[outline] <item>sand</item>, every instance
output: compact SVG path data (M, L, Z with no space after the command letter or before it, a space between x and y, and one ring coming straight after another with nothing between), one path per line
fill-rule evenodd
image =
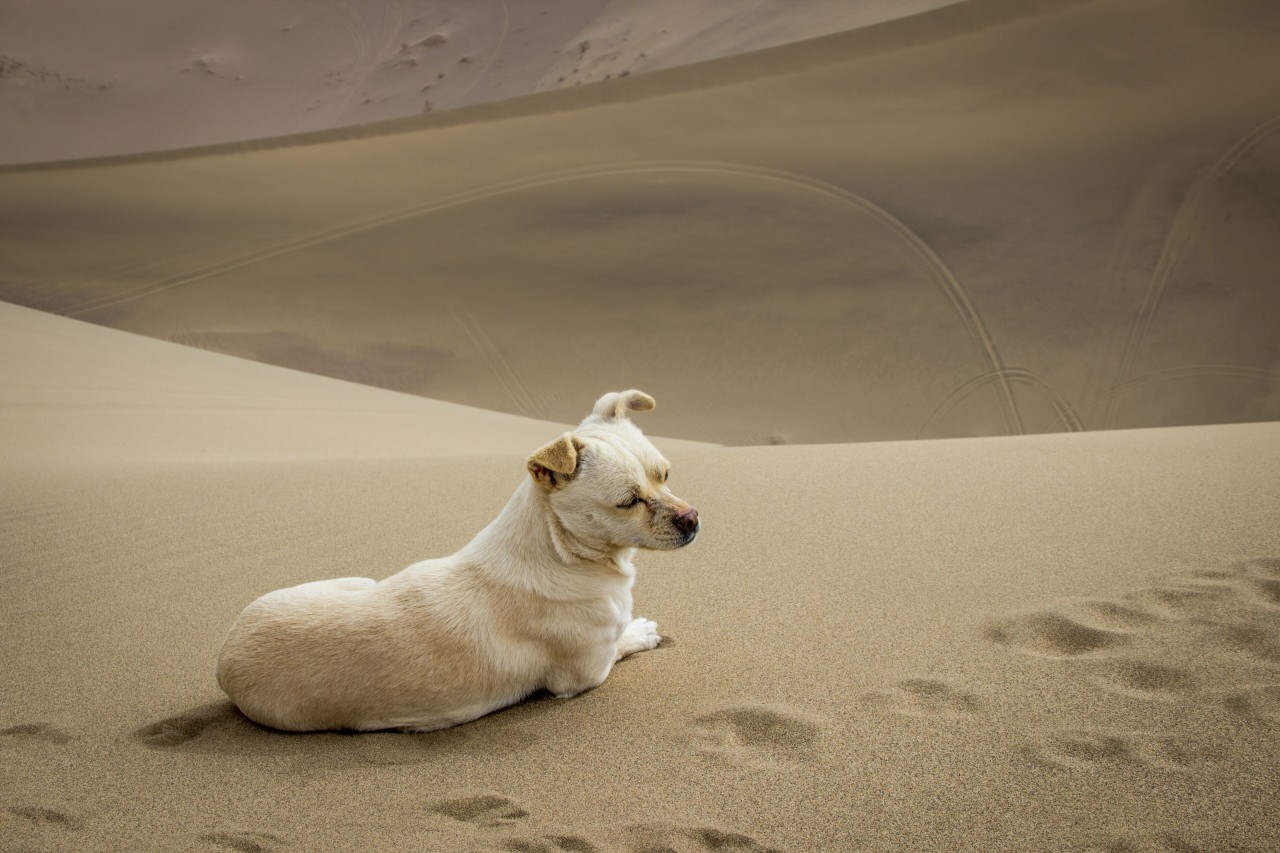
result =
M240 420L242 458L103 458L62 465L21 451L46 444L46 421L6 421L3 473L6 650L0 716L0 798L6 850L316 850L706 850L1270 850L1280 843L1275 807L1280 718L1280 423L1064 435L795 447L669 449L677 491L700 507L705 531L689 549L640 556L636 611L657 620L668 639L659 649L624 662L599 689L567 702L542 697L442 734L284 735L256 727L237 714L212 681L212 663L226 626L244 604L264 591L305 580L356 573L384 576L419 558L454 551L492 517L524 474L523 454L425 455L414 437L385 435L379 458L289 458L277 449L295 424L229 402L214 421ZM352 391L351 410L369 405L369 391L333 383L330 400ZM75 350L89 363L101 352L88 341ZM65 420L95 414L68 405Z
M0 171L0 299L176 342L485 409L566 423L579 417L581 390L641 386L669 402L653 419L660 433L722 444L844 442L1263 421L1280 417L1277 299L1280 64L1275 4L1155 0L1078 3L980 0L805 42L393 123L202 151Z
M1280 850L1280 341L1277 337L1279 14L1272 3L1132 0L749 4L730 20L712 3L421 4L248 4L200 18L204 4L131 1L136 19L0 0L6 21L0 109L31 121L0 121L0 153L11 162L136 152L133 156L0 168L0 849L19 851L1080 851L1124 853ZM428 734L281 734L248 723L215 687L212 662L231 619L263 591L323 577L386 574L459 548L497 513L525 473L525 455L581 419L599 393L633 386L652 392L659 408L636 418L673 462L672 488L700 509L704 532L686 550L640 554L635 613L657 620L665 643L621 663L600 688L565 702L542 696L452 730ZM470 38L476 46L429 115L334 130L339 124L408 115L413 77ZM109 23L136 57L89 49ZM424 42L443 25L426 13L458 16L445 42Z
M307 0L274 0L247 8L189 0L130 0L128 7L63 0L0 0L5 29L0 51L0 163L39 162L159 151L386 121L631 76L840 32L949 5L957 0L789 0L783 9L768 0L739 0L733 4L674 0L399 0L385 3L314 3Z
M0 386L4 391L4 406L0 411L0 457L13 464L63 466L260 459L362 459L411 456L464 457L497 453L526 453L572 427L426 399L170 344L0 302ZM695 448L713 445L679 439L666 439L673 448Z

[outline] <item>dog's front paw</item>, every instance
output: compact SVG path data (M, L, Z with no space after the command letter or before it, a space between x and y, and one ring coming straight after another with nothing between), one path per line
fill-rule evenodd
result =
M618 659L634 653L655 648L661 642L662 638L654 621L643 618L635 618L627 625L618 641Z
M627 627L623 633L630 634L643 644L645 649L652 649L660 643L662 638L658 631L657 622L644 618L635 618Z

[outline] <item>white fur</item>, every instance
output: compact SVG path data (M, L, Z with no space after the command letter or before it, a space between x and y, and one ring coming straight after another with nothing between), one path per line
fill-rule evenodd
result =
M249 718L273 728L295 731L336 729L429 731L463 723L513 703L542 688L564 699L601 684L619 658L657 646L661 639L654 621L631 618L635 548L670 549L689 543L697 533L696 514L664 486L668 464L625 414L653 407L652 397L632 391L605 395L579 427L529 457L529 473L497 518L455 555L417 563L379 582L364 577L317 581L268 593L247 606L232 626L220 652L216 674L219 685ZM619 508L633 496L641 499L635 506Z

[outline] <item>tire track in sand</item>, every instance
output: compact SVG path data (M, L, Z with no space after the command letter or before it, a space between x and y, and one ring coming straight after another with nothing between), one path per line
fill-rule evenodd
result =
M1030 370L1019 368L1005 368L1000 371L990 371L972 378L956 388L938 405L916 432L916 437L920 439L934 422L944 417L962 401L981 388L999 381L1020 383L1040 391L1048 401L1060 423L1068 432L1080 432L1086 429L1082 419L1069 401Z
M1183 259L1194 237L1210 189L1271 135L1280 129L1280 114L1251 130L1233 144L1206 170L1193 180L1175 214L1147 286L1142 303L1121 358L1113 388L1122 388L1128 382L1139 354L1142 350L1165 292L1168 288L1173 271ZM1112 420L1117 396L1112 395L1103 414L1102 427L1107 428Z
M1128 391L1165 382L1204 377L1213 377L1239 379L1264 383L1268 385L1280 384L1280 373L1264 369L1242 365L1214 364L1188 365L1155 371L1126 379L1098 389L1087 396L1083 402L1090 405L1101 399L1106 399L1109 407L1119 395Z
M483 327L465 307L458 305L451 309L450 316L471 342L517 409L527 417L544 418L541 407L517 373L512 362L486 332Z
M200 268L166 277L129 294L88 301L65 312L71 318L189 285L254 264L423 215L516 192L590 179L661 172L725 175L778 183L829 198L872 217L890 230L927 268L931 277L956 312L966 332L999 389L1002 410L1010 434L1025 432L1012 392L1010 378L993 339L969 295L950 268L916 232L879 205L842 187L805 175L764 167L717 161L640 161L576 168L505 181L289 239Z

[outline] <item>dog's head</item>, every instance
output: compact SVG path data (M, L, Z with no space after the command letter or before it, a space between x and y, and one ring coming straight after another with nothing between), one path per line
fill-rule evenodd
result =
M665 550L679 548L693 541L700 528L697 511L670 491L667 484L671 466L628 417L628 413L654 409L654 399L643 392L633 390L607 394L598 400L591 414L574 430L536 451L528 460L528 470L537 484L547 491L551 507L567 531L596 548L635 547Z

